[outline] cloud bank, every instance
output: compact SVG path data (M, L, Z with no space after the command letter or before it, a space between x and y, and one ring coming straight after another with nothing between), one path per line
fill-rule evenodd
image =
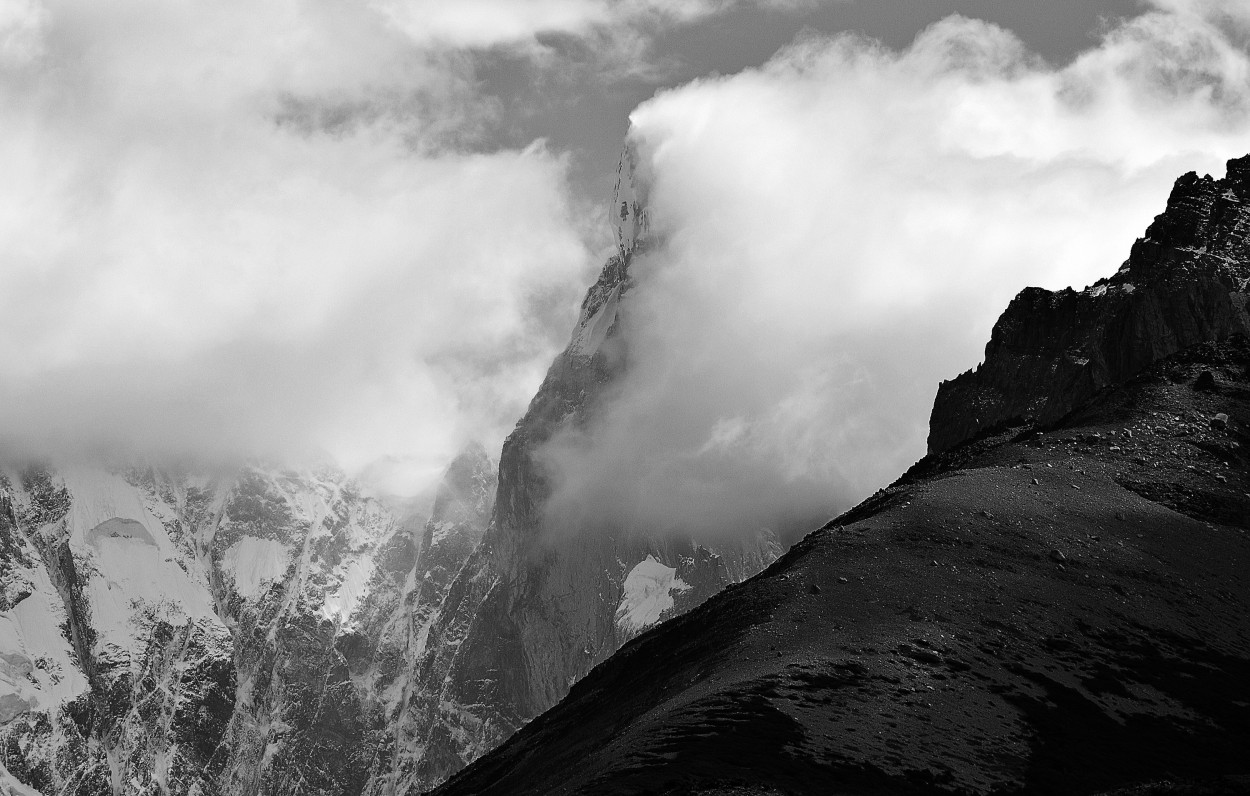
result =
M1117 270L1132 242L1163 207L1172 181L1188 169L1222 173L1224 159L1250 151L1250 14L1242 3L1169 0L1107 32L1072 63L1056 69L1030 53L1009 31L970 19L950 18L925 31L902 53L853 36L801 40L762 68L665 91L634 111L632 134L652 174L651 217L661 244L632 265L636 286L624 308L631 367L588 429L564 433L544 451L557 485L552 514L587 524L714 535L772 527L790 535L842 510L888 482L924 453L928 415L938 382L977 364L994 321L1013 295L1026 285L1082 287Z
M543 145L501 147L497 133L508 124L499 100L482 92L475 60L486 51L507 51L555 70L561 57L544 43L561 36L596 42L608 73L645 51L647 31L705 18L735 5L737 0L464 0L209 2L0 0L0 449L7 455L73 455L92 450L225 455L321 448L353 470L377 459L403 463L414 479L433 477L469 436L497 444L519 415L568 332L595 245L607 241L570 197L567 156ZM759 6L791 7L791 0L749 0Z
M476 95L463 52L414 40L385 13L365 3L278 3L48 2L11 0L0 5L0 442L6 453L68 454L93 449L227 454L325 448L351 467L385 454L415 461L418 470L439 470L466 437L499 438L519 414L564 335L588 254L566 190L564 158L542 146L482 152L476 143L495 110ZM522 38L536 31L516 26L499 34Z

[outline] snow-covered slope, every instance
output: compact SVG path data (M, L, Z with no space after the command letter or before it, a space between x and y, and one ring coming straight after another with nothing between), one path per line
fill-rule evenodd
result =
M391 769L397 715L404 702L420 625L412 620L442 599L441 586L426 576L431 568L455 569L477 542L485 525L466 515L432 544L419 519L394 514L331 467L297 470L250 465L232 472L29 468L3 472L0 482L0 792L81 793L156 793L221 794L358 792ZM484 491L487 514L494 485Z

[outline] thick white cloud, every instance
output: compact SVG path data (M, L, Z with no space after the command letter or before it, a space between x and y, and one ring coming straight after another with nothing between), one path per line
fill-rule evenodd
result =
M382 454L413 457L437 469L468 434L497 439L519 414L560 341L587 257L565 189L563 159L540 146L477 155L453 146L493 112L473 94L471 78L454 52L418 46L379 12L362 3L271 3L59 2L39 5L24 1L0 10L0 435L7 450L53 452L96 445L225 452L324 446L352 466Z
M637 285L625 307L631 371L593 428L558 438L547 452L560 484L553 510L588 522L705 533L808 522L846 507L891 480L923 453L929 411L938 383L977 363L997 315L1024 285L1083 286L1118 269L1132 242L1163 207L1173 179L1191 169L1222 173L1224 159L1250 151L1250 70L1243 3L1169 2L1107 33L1096 46L1062 69L1047 66L1002 28L962 18L943 20L897 54L858 37L814 38L796 44L764 67L667 91L634 111L632 132L652 175L651 214L662 244L633 265Z
M464 2L280 0L276 2L125 0L0 0L0 445L9 454L133 448L220 453L321 446L352 468L378 457L407 459L405 470L436 472L468 435L498 442L520 413L569 328L588 263L586 211L570 204L565 157L538 143L520 150L490 151L491 130L501 125L499 102L479 93L473 48L507 47L558 69L544 35L585 37L609 64L646 51L645 30L699 19L734 5L737 0L468 0Z

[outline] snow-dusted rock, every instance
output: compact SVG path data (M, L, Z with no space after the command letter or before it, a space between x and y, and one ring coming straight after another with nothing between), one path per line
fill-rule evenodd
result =
M619 161L612 202L608 214L609 224L613 230L621 259L625 261L650 231L650 219L647 205L649 186L636 146L631 142L627 142Z
M0 703L0 791L52 793L358 793L391 770L396 720L411 673L418 626L412 617L442 599L438 586L422 582L433 563L421 557L421 520L395 515L330 467L296 470L254 464L231 473L197 474L143 468L126 470L29 468L0 476ZM460 546L464 558L482 533L466 516L433 547ZM454 556L435 550L441 567L454 566Z

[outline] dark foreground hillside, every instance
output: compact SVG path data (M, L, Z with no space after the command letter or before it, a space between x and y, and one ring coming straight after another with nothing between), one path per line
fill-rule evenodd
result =
M1083 332L1033 322L1040 310L1062 325L1072 298L1036 296L1012 306L1031 317L1002 320L984 370L957 385L1009 420L923 460L898 482L810 536L765 572L633 641L577 684L563 701L438 790L437 794L823 794L1040 793L1211 794L1250 793L1250 341L1235 329L1250 322L1245 310L1250 263L1244 173L1228 180L1197 182L1201 197L1174 199L1148 236L1117 275L1079 307ZM1160 311L1160 301L1139 302L1152 291L1188 309L1198 343L1134 313ZM1046 357L1066 360L1071 403L1048 382L1046 412L1025 417L1020 390L1037 389L1055 368ZM1110 351L1116 339L1149 355L1133 369L1080 355L1082 350ZM1115 323L1088 322L1101 306L1113 306ZM1139 298L1091 302L1112 290ZM1216 325L1203 320L1210 306L1225 314ZM1200 285L1202 301L1184 300L1190 284ZM1187 176L1176 191L1195 189Z
M728 794L993 792L1088 793L1153 782L1184 782L1242 775L1216 790L1141 790L1134 793L1250 793L1250 479L1247 468L1250 346L1243 339L1186 352L1098 399L1053 431L1012 439L1009 434L935 460L803 542L763 574L633 642L577 685L562 703L449 783L439 794L684 793ZM1194 389L1201 372L1220 373L1216 393ZM1229 428L1213 430L1209 418L1228 413Z

